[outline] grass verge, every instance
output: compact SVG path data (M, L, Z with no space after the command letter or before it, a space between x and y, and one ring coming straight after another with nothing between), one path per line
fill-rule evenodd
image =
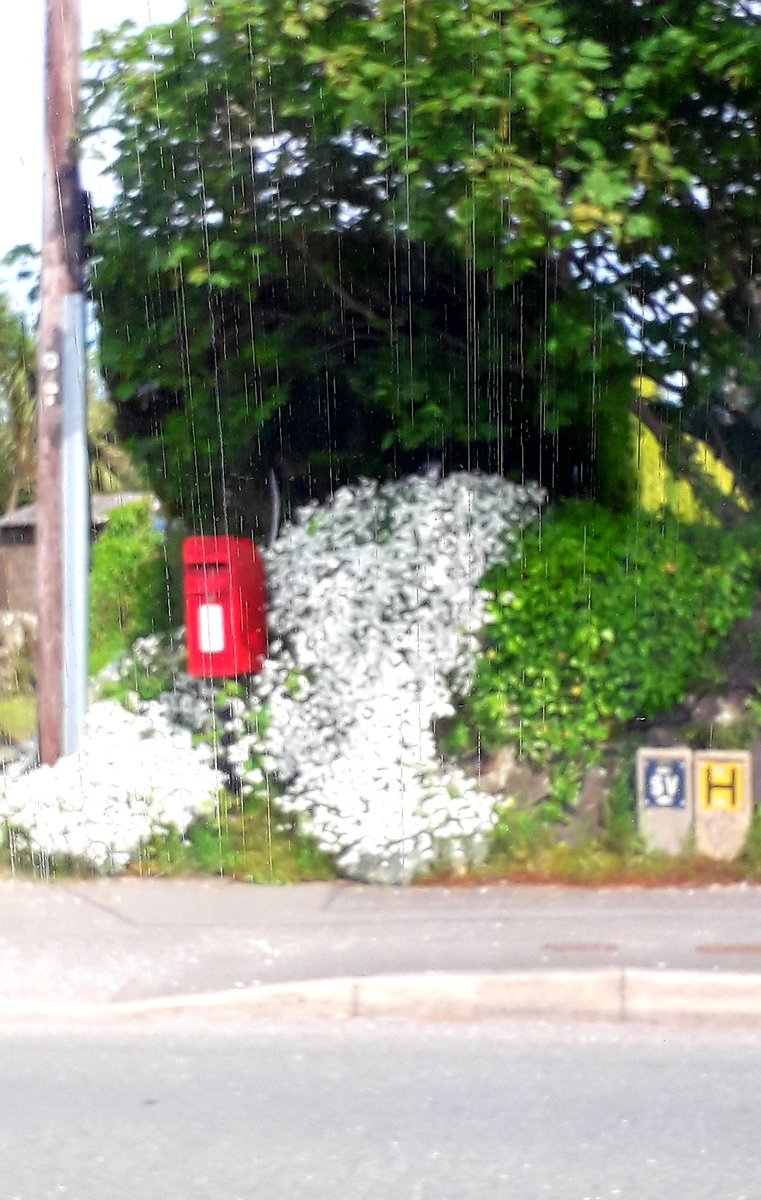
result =
M194 820L184 837L174 828L157 833L136 854L128 870L133 875L170 877L194 875L212 875L259 884L284 884L335 878L335 870L328 856L322 853L312 840L298 833L293 822L288 822L275 812L267 797L257 796L244 799L223 792L218 811L214 816Z
M497 826L489 855L483 866L463 874L450 871L433 872L423 883L427 885L467 886L487 883L556 884L586 887L659 887L676 886L695 887L744 882L761 883L761 808L755 810L744 850L734 862L721 862L687 851L677 857L647 850L638 834L632 785L628 773L622 773L613 787L600 833L578 845L570 845L562 841L558 828L544 823L536 813L517 813Z

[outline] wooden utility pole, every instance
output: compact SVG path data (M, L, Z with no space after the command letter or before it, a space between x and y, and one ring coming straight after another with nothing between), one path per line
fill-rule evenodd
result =
M45 147L43 197L43 241L38 356L37 518L36 523L38 621L37 684L41 762L50 763L77 749L83 721L86 685L86 602L89 525L85 421L84 334L82 275L83 241L82 197L79 183L77 141L80 41L79 0L46 0L45 115Z

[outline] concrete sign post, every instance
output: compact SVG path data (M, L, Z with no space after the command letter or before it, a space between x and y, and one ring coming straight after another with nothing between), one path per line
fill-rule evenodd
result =
M693 828L692 752L687 746L667 749L647 747L637 750L637 806L639 830L649 850L657 850L676 856L686 849Z
M713 859L730 861L738 856L742 850L750 827L753 810L751 754L746 751L701 751L694 754L695 822L696 848L699 853Z

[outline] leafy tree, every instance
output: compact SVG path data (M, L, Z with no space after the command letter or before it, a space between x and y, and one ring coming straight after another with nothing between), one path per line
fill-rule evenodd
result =
M15 312L7 299L0 294L0 512L10 512L31 497L34 482L36 410L34 372L34 344L22 318Z
M104 324L103 358L122 412L122 427L144 441L155 473L166 472L165 494L200 518L213 516L224 482L234 485L278 454L311 453L311 470L329 483L344 465L380 470L402 452L439 452L453 460L543 471L549 483L562 462L595 487L593 442L620 441L633 370L611 318L599 319L592 296L575 301L584 331L555 321L565 355L547 356L547 319L569 287L558 256L588 219L583 203L595 181L584 172L566 195L558 180L561 163L600 111L594 81L606 57L590 39L568 44L551 5L477 3L443 12L435 31L420 4L274 4L231 2L192 5L185 20L147 33L124 27L100 42L90 122L100 115L118 135L119 202L99 223L96 282ZM569 365L577 377L576 401L568 385ZM513 74L526 97L515 105Z
M757 202L753 156L760 36L755 10L721 0L696 3L606 0L600 12L579 0L471 0L463 5L414 0L194 0L180 22L142 32L126 24L97 46L88 122L107 124L117 137L118 200L96 233L96 284L103 325L103 361L119 405L121 428L141 441L164 494L201 524L217 520L249 480L254 494L267 465L279 458L327 489L344 472L387 469L435 451L451 461L530 471L558 490L586 490L611 505L624 506L629 498L627 410L635 406L664 440L675 412L705 427L712 389L727 386L727 363L737 361L738 387L753 390L755 345L741 322L753 297ZM668 382L675 367L686 373L681 408L662 411L632 389L635 375Z

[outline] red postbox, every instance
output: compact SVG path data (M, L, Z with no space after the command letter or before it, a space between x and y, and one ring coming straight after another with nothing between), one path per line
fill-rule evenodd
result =
M227 678L256 673L260 670L267 653L266 588L263 564L252 542L246 538L212 536L186 538L183 547L185 614L189 674L196 677Z

